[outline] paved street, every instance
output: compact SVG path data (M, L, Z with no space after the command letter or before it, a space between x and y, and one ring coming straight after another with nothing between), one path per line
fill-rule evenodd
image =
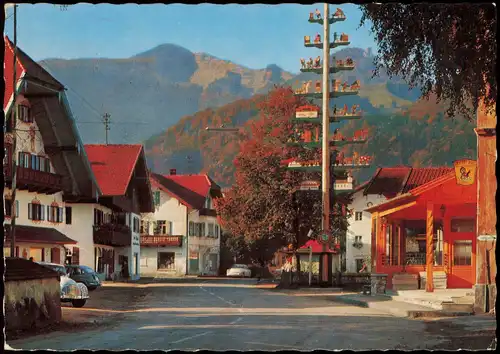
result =
M212 280L197 279L181 281L164 281L160 283L145 284L109 284L91 294L92 298L83 309L64 308L64 317L81 315L92 316L100 320L104 314L113 320L98 327L76 331L56 332L7 342L14 349L50 349L61 350L84 349L171 349L194 350L198 349L221 350L337 349L421 349L445 346L447 337L440 333L426 331L428 325L422 321L393 317L373 309L351 306L312 297L295 296L274 290L258 289L254 288L255 280Z

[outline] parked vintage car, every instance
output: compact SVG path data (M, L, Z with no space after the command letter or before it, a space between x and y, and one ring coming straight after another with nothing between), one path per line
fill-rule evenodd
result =
M71 302L74 307L80 308L84 306L89 296L87 287L82 283L78 283L69 277L66 270L65 266L60 264L41 262L36 263L56 271L60 276L61 302Z
M227 270L226 275L229 277L251 277L251 270L247 265L243 264L234 264L232 267Z
M83 283L87 287L90 292L96 289L101 286L101 282L98 277L95 271L91 268L86 266L80 265L66 265L66 271L70 278L79 283Z

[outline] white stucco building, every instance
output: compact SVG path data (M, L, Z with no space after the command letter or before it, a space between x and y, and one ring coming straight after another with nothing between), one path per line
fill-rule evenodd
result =
M153 213L142 213L141 234L141 273L145 276L162 277L192 275L217 275L220 261L220 229L213 204L213 199L221 196L220 187L206 175L177 175L173 169L170 175L163 175L151 173L150 178L154 199L155 209Z
M347 230L346 253L346 271L350 273L355 272L359 272L362 268L365 261L369 269L371 250L371 214L363 210L369 207L381 203L387 199L382 195L365 195L364 192L367 184L365 183L356 188L352 195L352 201L347 208L352 209L352 216L348 219L349 225Z
M14 58L12 42L6 37L4 76L6 86L4 101L4 112L7 119L4 129L5 146L4 173L6 183L3 194L4 202L4 227L6 234L4 254L10 256L10 234L11 212L15 212L15 229L14 256L49 262L87 265L107 277L127 263L128 273L133 280L140 276L139 260L140 256L139 233L140 213L153 210L148 174L142 145L83 145L65 95L64 87L18 47L16 62L16 105L13 105ZM12 182L14 137L16 137L16 195L12 193ZM17 105L17 118L13 113Z

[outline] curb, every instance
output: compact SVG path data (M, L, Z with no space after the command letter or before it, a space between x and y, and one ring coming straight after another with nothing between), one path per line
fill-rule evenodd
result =
M364 308L371 308L385 312L398 317L404 317L413 319L422 318L450 317L467 316L474 315L474 313L466 312L452 312L432 309L426 310L411 310L399 309L396 307L392 306L388 308L384 306L378 306L377 303L372 303L362 300L350 298L331 297L330 300L336 302L340 302ZM405 304L403 301L399 303ZM392 300L394 302L398 301Z

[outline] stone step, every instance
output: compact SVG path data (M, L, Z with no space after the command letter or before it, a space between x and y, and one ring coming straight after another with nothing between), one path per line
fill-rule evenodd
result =
M459 296L455 297L451 297L452 302L453 302L456 304L474 304L475 298L474 296Z
M442 310L445 312L449 312L454 313L452 312L463 313L474 313L473 304L461 303L448 302L444 302L440 305L442 305Z

